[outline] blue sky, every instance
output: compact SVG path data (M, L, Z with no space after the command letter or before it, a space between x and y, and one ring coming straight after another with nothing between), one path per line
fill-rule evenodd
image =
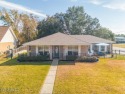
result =
M110 29L115 33L124 33L125 35L125 0L0 0L0 8L1 8L16 9L22 12L33 13L33 14L42 17L40 18L45 18L47 14L48 15L52 15L58 12L67 12L65 11L70 7L74 5L77 6L84 6L85 12L92 16L93 17L97 17L99 20L102 26L106 27Z

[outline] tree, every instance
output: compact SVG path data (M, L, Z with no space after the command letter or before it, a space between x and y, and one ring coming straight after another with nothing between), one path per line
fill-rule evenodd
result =
M36 19L33 15L22 14L21 16L21 20L23 24L23 26L22 31L24 32L19 33L23 35L24 39L25 40L19 42L23 43L28 42L35 39L36 37L37 31L36 27L37 28L38 23ZM20 38L21 38L21 37L20 36Z
M93 18L86 13L85 12L83 7L77 6L79 7L74 6L73 7L69 7L67 11L65 12L67 13L57 13L54 15L45 19L42 21L40 21L37 30L38 28L38 38L49 35L50 34L52 34L58 32L62 32L74 35L75 34L79 35L83 34L88 35L92 35L100 37L107 39L109 39L113 40L114 35L109 29L101 27L98 19L97 18Z
M119 37L125 37L125 34L117 34L114 36Z
M99 20L96 18L94 18L94 19L86 13L84 11L83 7L78 7L80 6L76 7L75 6L68 8L68 9L65 15L65 17L66 23L68 27L68 31L69 30L71 34L88 34L93 35L93 33L97 28L98 30L99 25L100 27Z
M110 40L114 40L114 33L112 33L112 31L106 28L102 27L100 29L96 31L96 36L99 37L104 38Z
M4 9L0 11L0 19L3 21L4 25L11 26L15 33L20 43L20 45L24 43L32 40L36 38L37 29L36 28L38 24L38 23L36 19L38 18L36 17L35 16L22 13L20 14L18 11L14 10L8 10L8 11L5 9Z
M18 33L18 25L20 21L20 13L19 15L18 11L14 10L6 11L8 10L4 9L0 11L0 20L4 22L3 23L4 25L11 26L13 29L16 35L18 35L19 31Z
M48 35L50 31L50 35L52 30L52 34L53 33L58 32L64 32L66 28L69 34L87 34L94 35L96 30L99 29L100 26L99 21L97 18L91 18L91 16L90 16L84 12L84 11L83 7L78 7L80 6L76 7L75 6L68 8L69 9L65 12L67 13L57 13L53 16L52 17L48 17L47 20L41 21L39 24L38 29L40 36L38 37L42 37L41 33L42 34L44 35L42 36L47 35ZM53 28L53 30L52 28L50 29L50 27L54 27ZM49 28L47 28L45 27L49 27ZM45 34L45 31L47 33ZM44 33L44 34L43 34L43 31Z
M37 36L38 38L46 36L57 32L63 32L63 24L60 19L58 14L54 15L56 16L48 17L48 18L43 20L39 22L37 29L38 29L38 35Z

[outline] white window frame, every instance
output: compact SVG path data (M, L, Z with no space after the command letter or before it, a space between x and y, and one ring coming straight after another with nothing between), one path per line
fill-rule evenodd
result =
M105 51L105 46L101 46L100 49L101 52L105 52ZM103 47L104 47L103 49L102 47Z
M74 52L76 52L78 53L78 46L68 46L68 52L71 51L73 55Z
M50 53L49 52L49 46L38 46L38 53L41 52L45 53L46 52ZM46 50L46 48L47 48L47 49Z

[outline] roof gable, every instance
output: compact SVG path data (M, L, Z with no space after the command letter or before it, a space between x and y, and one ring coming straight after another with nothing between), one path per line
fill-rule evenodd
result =
M6 40L6 41L11 41L12 37L14 39L14 41L18 41L17 37L16 36L12 29L10 26L0 26L0 42L2 42L3 40ZM7 38L10 37L9 39ZM9 36L8 36L9 35ZM10 36L11 36L11 37Z
M9 28L9 26L0 26L0 41L1 41L8 30Z

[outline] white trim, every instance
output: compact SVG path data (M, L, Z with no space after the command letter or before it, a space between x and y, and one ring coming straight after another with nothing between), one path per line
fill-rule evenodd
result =
M107 46L105 46L105 52L107 52Z
M90 51L92 54L93 50L93 44L91 44L90 47Z
M13 27L9 27L9 29L15 38L17 42L18 40L12 28Z
M78 56L82 55L81 54L81 45L78 45Z
M52 50L52 46L49 46L49 49L50 59L52 59L52 52L53 54Z
M68 46L64 46L64 55L66 56L68 53Z
M102 47L98 46L99 48L99 52L101 52L101 48Z
M38 46L36 46L36 57L38 54Z

